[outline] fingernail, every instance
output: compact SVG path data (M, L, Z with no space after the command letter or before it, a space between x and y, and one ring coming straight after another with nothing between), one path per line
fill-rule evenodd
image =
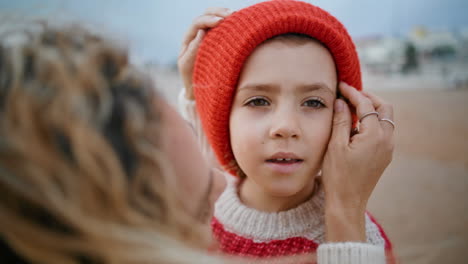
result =
M343 110L344 104L343 106L343 101L341 99L337 99L336 101L335 99L335 111L338 112L342 112Z
M214 16L212 19L214 22L217 22L223 19L223 17Z

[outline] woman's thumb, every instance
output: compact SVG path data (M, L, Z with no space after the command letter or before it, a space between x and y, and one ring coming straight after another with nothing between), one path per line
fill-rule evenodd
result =
M350 135L352 123L352 120L349 108L345 101L341 99L335 99L334 111L333 122L332 134L330 142L337 144L348 144L350 139Z

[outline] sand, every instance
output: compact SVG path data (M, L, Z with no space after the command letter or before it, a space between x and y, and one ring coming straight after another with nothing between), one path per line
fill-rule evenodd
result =
M397 128L395 132L395 141L396 147L393 161L385 172L377 186L369 203L369 209L383 226L394 245L396 253L402 264L468 263L468 89L458 90L451 90L435 85L429 87L425 81L418 82L414 77L409 83L402 80L382 85L385 79L374 79L364 81L365 86L394 105ZM158 86L164 93L169 101L175 105L178 92L182 86L176 73L166 70L157 72Z
M395 108L395 120L398 126L395 132L396 149L393 161L382 177L369 204L369 209L382 224L394 244L397 253L402 263L424 264L441 263L468 263L468 94L468 90L430 90L418 89L409 91L374 91L379 95L392 102Z

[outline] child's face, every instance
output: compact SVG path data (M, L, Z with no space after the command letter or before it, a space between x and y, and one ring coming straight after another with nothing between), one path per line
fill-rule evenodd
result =
M307 189L314 177L319 172L331 132L334 100L336 96L337 78L334 61L327 49L313 39L301 45L277 40L272 40L257 47L246 62L241 73L230 117L230 130L231 144L236 161L247 177L246 182L250 181L262 191L271 195L285 197L299 195Z

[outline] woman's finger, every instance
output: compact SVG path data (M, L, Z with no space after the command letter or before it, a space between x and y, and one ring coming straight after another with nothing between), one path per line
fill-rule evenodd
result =
M186 48L180 56L177 61L179 70L183 81L187 98L193 99L193 90L191 77L193 73L193 66L195 62L197 51L200 45L205 34L204 30L200 29L195 37Z
M380 128L378 116L374 114L368 115L369 113L376 112L375 108L371 100L365 96L359 91L345 83L341 82L339 87L342 95L349 100L349 101L356 109L357 114L358 118L362 119L359 126L360 134L364 134L368 131L377 130Z
M213 15L217 16L226 17L233 13L233 11L228 8L218 7L210 7L205 10L204 15Z
M341 99L336 99L334 107L333 125L331 138L329 144L333 146L345 146L349 145L351 129L352 121L350 111L348 105Z
M203 29L211 28L216 26L223 18L224 17L209 15L203 15L201 16L196 18L193 22L186 34L182 43L181 54L180 52L181 56L187 48L191 41L196 37L198 30Z
M382 99L378 96L369 92L365 91L361 92L371 100L375 108L381 113L380 117L383 118L388 118L393 120L393 107L389 104L388 104Z
M200 29L197 33L196 36L193 41L192 40L188 46L187 51L191 56L195 57L196 53L196 51L201 43L203 38L205 34L205 31Z
M180 64L185 65L193 65L199 45L200 45L205 34L204 30L200 29L197 33L196 36L189 44L186 48L181 55L179 59L180 60Z
M178 60L178 64L179 70L183 75L190 76L192 75L193 67L198 49L200 45L205 34L205 31L200 29L197 33L196 37L191 41L184 51L183 51ZM186 89L189 89L191 86L191 78L187 79L183 78Z
M393 121L394 121L394 115L393 106L389 104L388 104L382 99L376 95L368 92L363 92L363 94L371 100L374 106L379 113L379 119L387 119ZM394 127L390 122L386 121L380 121L381 126L384 130L385 134L389 135L393 135Z

